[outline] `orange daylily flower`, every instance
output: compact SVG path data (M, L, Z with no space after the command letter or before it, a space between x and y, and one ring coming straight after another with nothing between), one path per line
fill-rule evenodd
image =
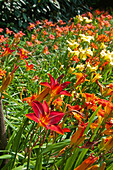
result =
M6 29L6 34L10 34L10 36L13 32L14 31L10 31L7 27Z
M106 123L105 127L106 129L110 129L113 125L113 118L109 118L109 121L108 122L104 122Z
M1 80L4 75L5 77L6 72L4 69L3 71L0 67L0 78Z
M26 101L28 101L26 102L30 105L28 106L32 106L32 102L37 99L37 94L35 94L30 97L25 98L24 97L23 102Z
M2 86L0 88L0 92L1 92L7 89L8 86L11 82L13 80L15 71L18 69L19 65L18 66L14 65L14 67L11 73L9 72L7 76L3 78L2 82Z
M13 55L12 52L16 51L15 50L11 50L9 46L7 45L6 44L6 48L3 48L4 52L2 52L1 57L6 56L10 54Z
M86 82L86 76L88 76L83 74L83 73L75 73L76 77L77 75L77 80L75 85L73 86L75 87L80 84L84 82L85 80Z
M96 157L91 154L87 159L86 159L76 168L73 170L85 170L90 167L93 163L97 161L99 157Z
M69 144L74 145L72 144L77 145L78 144L79 145L83 140L84 142L85 136L86 135L83 135L84 132L88 124L88 121L87 123L81 122L80 121L79 126L76 132L72 135L71 139L71 143ZM81 140L80 140L79 144L78 141L81 137L83 139Z
M31 113L24 115L28 118L36 122L41 126L45 127L48 130L49 129L63 135L64 133L64 132L57 124L62 118L64 115L64 113L62 112L53 111L49 110L49 106L47 105L46 101L43 101L43 104L38 101L33 101L32 104L32 106L34 113Z
M33 43L28 41L26 41L27 45L31 47L33 47Z
M45 46L43 53L47 55L48 53L50 56L51 53L49 51L47 46Z
M75 119L77 119L80 123L84 117L84 114L80 113L82 112L79 112L82 108L81 109L79 105L71 106L70 104L66 105L69 106L69 111L72 111L72 115L73 114ZM78 113L77 114L77 112L78 112Z
M28 65L28 62L25 60L24 60L26 64L26 71L33 70L35 70L33 68L33 64Z
M54 49L54 50L58 50L58 46L57 45L53 45Z
M99 169L99 165L97 164L95 165L94 165L87 169L88 170L98 170Z
M26 59L29 57L27 55L30 53L26 50L24 49L20 49L17 51L20 51L16 53L20 56L20 58L21 60Z
M105 154L106 153L111 149L113 148L113 135L112 135L108 137L104 140L103 148L102 146L101 150L105 150Z

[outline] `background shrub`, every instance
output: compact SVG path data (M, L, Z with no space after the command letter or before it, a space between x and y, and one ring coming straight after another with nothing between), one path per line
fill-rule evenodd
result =
M77 14L82 13L90 9L88 7L84 1L84 0L41 0L3 0L1 1L0 2L0 19L1 17L0 25L2 28L6 28L7 27L15 31L26 29L29 24L29 22L35 22L36 20L47 19L51 20L56 22L57 21L61 19L64 21L68 22L68 20L72 17L76 16Z

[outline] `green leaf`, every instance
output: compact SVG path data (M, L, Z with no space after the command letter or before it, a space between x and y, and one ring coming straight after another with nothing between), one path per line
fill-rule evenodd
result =
M26 23L27 21L27 16L24 12L23 15L23 17L25 21Z
M4 117L5 123L6 121L8 125L14 130L16 130L16 128L11 124L9 120Z
M89 119L89 121L88 125L85 130L84 133L85 135L88 131L90 126L96 115L101 106L101 104L97 109L91 116Z
M9 99L13 102L21 106L24 104L22 103L20 103L15 99L7 94L4 93L4 96Z
M20 167L13 168L12 170L22 170L26 167L22 166L18 166Z
M0 156L0 159L9 159L14 158L14 156L7 154L8 155L4 155Z
M113 163L106 169L107 170L112 170L113 168Z
M35 164L35 169L40 170L42 170L42 155L38 156L37 154L36 166Z
M71 170L72 167L79 153L79 150L81 149L77 148L76 148L71 156L70 156L66 162L66 164L64 168L64 170Z
M74 168L75 168L80 165L83 160L83 159L85 156L88 150L89 149L83 149L83 150L80 154L77 160Z
M70 144L70 139L68 139L63 142L61 142L49 145L50 146L46 146L48 147L42 151L42 154L44 154L51 151L60 150L66 146Z

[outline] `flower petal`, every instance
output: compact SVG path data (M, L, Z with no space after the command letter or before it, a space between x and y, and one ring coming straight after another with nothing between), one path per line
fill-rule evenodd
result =
M50 129L60 134L64 135L64 133L60 127L56 125L52 125L47 127L49 128L47 129Z
M52 83L50 83L52 87L55 83L55 81L53 77L48 73L47 74L49 75L50 81Z
M45 86L51 88L50 84L47 82L41 82L40 85Z
M61 120L64 115L64 113L63 112L51 111L49 117L50 118L49 125L56 124Z
M34 113L28 113L30 114L26 114L25 116L30 119L38 123L39 123L39 119L36 117Z
M45 116L44 109L43 110L43 105L38 101L33 101L32 104L33 111L36 112L34 114L38 117L36 118L40 118L40 114L43 116Z
M55 95L60 93L62 90L62 88L60 84L56 84L51 88L53 89L51 89L53 94Z
M69 128L63 128L62 131L65 132L71 132Z
M63 91L60 92L61 95L72 96L68 91L65 90Z
M61 84L62 89L66 88L71 82L68 81Z
M64 74L60 75L57 79L57 82L61 82L60 81L64 76Z
M46 101L44 99L43 104L44 113L45 111L48 115L49 111L49 107Z

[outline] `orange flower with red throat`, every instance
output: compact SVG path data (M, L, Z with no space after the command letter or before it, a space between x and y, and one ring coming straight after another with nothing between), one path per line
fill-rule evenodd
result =
M45 127L48 130L49 129L63 135L64 133L64 132L57 124L62 118L64 115L64 113L62 112L53 111L49 110L49 106L47 105L46 101L43 101L43 104L38 101L33 101L32 104L32 106L34 113L31 113L24 115L28 118L38 123L40 127L41 126Z
M31 97L27 97L23 99L23 103L24 101L28 101L26 102L30 105L28 106L32 106L32 102L37 99L37 94L32 95Z
M75 73L77 77L77 80L75 85L73 86L75 87L80 84L86 81L86 75L85 75L82 73Z
M86 135L83 135L84 132L88 124L88 121L87 123L81 122L80 121L79 126L76 132L72 135L71 139L71 143L69 144L74 145L72 144L77 145L79 145L83 140L84 142L85 136ZM79 141L79 142L78 143L78 141Z
M35 70L33 68L33 64L28 65L28 63L25 59L24 61L26 62L26 71L33 70Z

